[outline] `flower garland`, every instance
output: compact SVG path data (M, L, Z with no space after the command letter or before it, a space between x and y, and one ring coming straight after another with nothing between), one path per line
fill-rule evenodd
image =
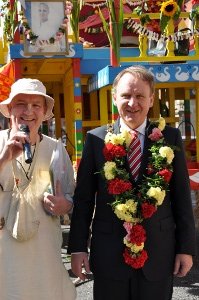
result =
M156 212L158 207L163 203L166 193L169 187L169 182L172 176L172 162L174 157L174 153L171 147L166 144L164 137L162 133L165 127L165 120L161 117L158 121L153 123L155 125L148 137L153 143L149 150L151 152L151 156L149 159L147 169L147 175L142 180L142 184L135 188L129 178L129 174L125 166L125 162L129 147L132 141L132 137L130 133L126 131L116 134L109 131L108 132L105 137L105 145L103 151L106 161L102 170L102 173L105 178L107 185L108 193L114 196L114 201L111 205L114 212L119 219L125 222L123 225L127 232L127 234L124 238L125 249L123 254L125 263L136 269L143 267L148 257L147 251L144 248L144 244L146 240L146 232L142 224L143 220L151 217Z

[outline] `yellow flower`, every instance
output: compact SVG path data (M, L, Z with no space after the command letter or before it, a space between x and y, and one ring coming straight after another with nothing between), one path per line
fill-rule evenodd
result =
M115 162L107 161L104 166L105 179L106 178L108 180L114 179L115 177L116 164Z
M153 198L157 200L157 204L158 206L161 205L165 197L166 193L165 191L160 189L160 187L152 187L148 190L147 194L148 196Z
M115 206L114 212L117 216L119 219L124 220L125 218L126 211L126 207L125 204L119 204Z
M160 155L165 158L167 159L167 163L170 164L171 164L171 161L172 163L174 157L174 153L172 149L171 148L167 146L164 146L160 148L159 151Z
M115 145L123 145L125 141L125 136L121 134L116 134L109 132L108 132L105 137L105 142L106 144L110 142Z
M126 206L129 212L134 214L136 212L137 208L137 203L130 199L131 200L127 200L126 202Z
M161 8L160 10L162 14L169 17L173 17L178 10L179 10L179 6L178 5L175 1L171 0L169 0L167 1L162 3Z
M108 132L105 137L105 142L106 144L110 142L112 134L111 132Z
M112 144L117 145L123 145L125 141L124 137L120 134L115 135L117 134L112 134L111 141Z
M141 249L142 251L144 247L144 243L140 243L142 244L139 246L135 244L133 244L129 242L128 242L126 238L124 238L124 240L123 240L125 245L130 248L133 253L137 253L141 251Z
M131 214L127 211L127 206L124 204L120 204L116 205L116 206L114 210L114 212L118 218L127 222L132 222L132 218Z
M128 148L131 142L132 138L132 137L130 133L126 130L125 130L121 132L121 135L124 139L126 143L126 144Z
M142 222L144 220L140 218L133 218L132 216L132 221L130 221L134 224L137 224Z
M160 117L159 119L159 123L158 127L162 132L164 130L166 123L164 118Z

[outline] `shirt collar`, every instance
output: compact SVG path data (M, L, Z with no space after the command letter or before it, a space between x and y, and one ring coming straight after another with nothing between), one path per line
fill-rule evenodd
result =
M145 135L145 131L147 120L146 118L144 121L139 127L135 128L136 131L143 135ZM122 118L120 118L120 125L121 131L125 130L129 131L133 130L125 124Z

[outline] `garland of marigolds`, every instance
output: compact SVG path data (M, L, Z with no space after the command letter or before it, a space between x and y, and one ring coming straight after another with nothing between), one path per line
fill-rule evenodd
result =
M172 148L166 144L164 137L162 133L165 127L165 121L162 117L156 122L154 122L155 128L154 126L148 137L152 141L152 145L149 150L151 153L147 167L147 174L143 179L141 184L135 190L129 178L129 174L125 166L125 162L129 147L132 141L132 136L127 130L117 134L108 131L105 137L105 145L103 151L104 156L106 160L102 172L106 180L107 184L108 193L114 196L114 201L111 205L114 212L118 218L124 221L123 225L127 232L127 234L124 238L125 249L123 254L125 263L136 269L142 268L148 258L147 252L144 248L144 244L146 240L146 232L142 224L143 220L151 217L155 213L157 209L163 202L167 191L169 187L169 182L173 173L172 163L174 156L174 152Z

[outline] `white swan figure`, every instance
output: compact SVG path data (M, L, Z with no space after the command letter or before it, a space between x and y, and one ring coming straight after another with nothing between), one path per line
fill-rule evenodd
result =
M151 67L147 70L153 74L154 77L155 75L153 71L153 67Z
M188 177L194 182L197 183L199 183L199 172L197 172L192 175Z
M177 71L175 75L175 78L179 81L187 81L189 78L189 72L181 72L181 67L178 66L176 69Z
M69 53L66 55L64 56L69 57L73 57L75 55L75 51L74 46L73 44L69 44Z
M199 81L199 71L198 73L199 67L198 66L194 66L193 69L195 70L192 74L192 78L197 81Z
M163 72L162 73L158 73L156 74L156 78L158 81L165 82L169 80L170 78L170 73L168 72L169 68L170 67L165 67Z
M27 58L31 58L33 56L31 55L25 55L23 50L22 48L19 52L22 57Z

